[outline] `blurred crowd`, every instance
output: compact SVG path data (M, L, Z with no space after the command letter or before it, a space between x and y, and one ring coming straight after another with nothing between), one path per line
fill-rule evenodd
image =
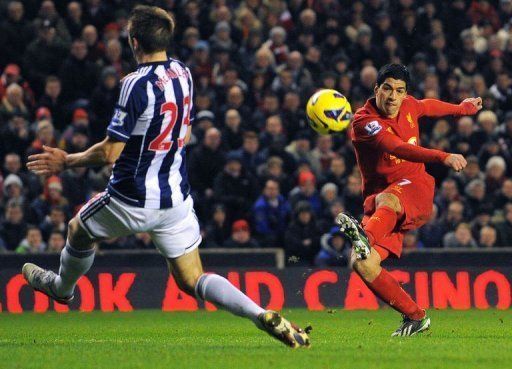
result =
M57 146L69 152L81 151L103 138L119 92L119 81L136 67L127 42L127 16L135 3L162 6L175 16L177 27L174 43L169 48L170 55L187 63L194 75L196 116L188 152L189 177L206 247L282 247L290 265L344 265L350 248L332 221L338 212L347 211L359 218L362 214L361 181L351 145L345 134L321 137L308 128L304 110L306 99L318 88L335 88L347 96L355 112L371 96L379 67L392 61L407 64L414 80L408 92L418 98L437 98L454 103L473 96L482 96L484 108L477 116L421 120L421 145L466 155L469 165L462 173L453 173L441 165L428 165L428 171L435 176L438 188L431 220L418 231L407 234L404 243L405 249L440 247L452 248L512 246L512 0L454 1L373 0L359 1L336 0L152 1L90 0L76 1L0 1L0 163L0 250L30 253L59 251L65 243L67 221L96 193L105 189L111 168L71 169L59 175L40 180L24 168L28 155L41 152L42 145ZM148 234L141 234L131 237L101 242L100 248L152 248Z

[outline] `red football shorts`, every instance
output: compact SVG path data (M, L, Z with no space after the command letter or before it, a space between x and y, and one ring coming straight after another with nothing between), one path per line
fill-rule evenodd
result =
M399 217L395 228L393 232L377 243L375 248L379 253L383 261L391 254L395 257L400 257L402 250L402 246L404 234L408 231L419 228L427 222L432 212L435 186L435 181L433 177L425 173L424 175L416 176L399 180L391 184L380 193L392 193L399 198L402 208L402 213ZM363 227L376 209L375 204L375 197L379 194L374 194L367 197L364 202L364 216L362 222Z

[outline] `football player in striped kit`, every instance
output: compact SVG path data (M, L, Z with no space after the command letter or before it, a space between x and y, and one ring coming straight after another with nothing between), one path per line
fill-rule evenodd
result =
M174 21L164 10L156 7L138 6L132 12L128 25L130 46L138 63L138 69L123 79L119 98L104 140L81 153L70 154L56 148L44 147L44 153L29 156L28 168L39 175L56 174L68 168L114 164L107 189L90 200L69 223L67 243L61 254L61 262L58 274L29 263L23 266L23 275L31 286L61 303L68 304L73 300L75 284L92 267L94 256L94 242L102 239L123 236L139 232L148 232L157 248L167 259L170 271L181 289L200 299L209 301L237 315L251 319L258 327L291 347L309 347L309 335L276 312L261 308L224 278L218 275L204 273L197 248L201 241L200 229L194 210L187 177L184 148L189 140L194 116L192 76L188 68L179 61L168 57L166 51L172 40Z

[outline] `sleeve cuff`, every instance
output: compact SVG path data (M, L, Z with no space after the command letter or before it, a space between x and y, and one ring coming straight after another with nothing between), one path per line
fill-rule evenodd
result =
M107 129L107 134L108 136L116 139L123 142L127 142L130 137L124 134L120 133L110 128Z

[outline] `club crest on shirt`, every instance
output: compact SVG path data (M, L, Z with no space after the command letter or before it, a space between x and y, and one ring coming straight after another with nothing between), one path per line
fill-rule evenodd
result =
M414 128L415 126L414 122L410 113L407 113L406 118L410 125L410 128Z
M114 112L113 117L111 121L111 124L114 126L119 126L123 125L125 117L126 117L127 113L118 108L116 108Z
M382 130L382 126L380 125L378 121L372 121L368 123L364 127L369 136L373 136L380 132Z

